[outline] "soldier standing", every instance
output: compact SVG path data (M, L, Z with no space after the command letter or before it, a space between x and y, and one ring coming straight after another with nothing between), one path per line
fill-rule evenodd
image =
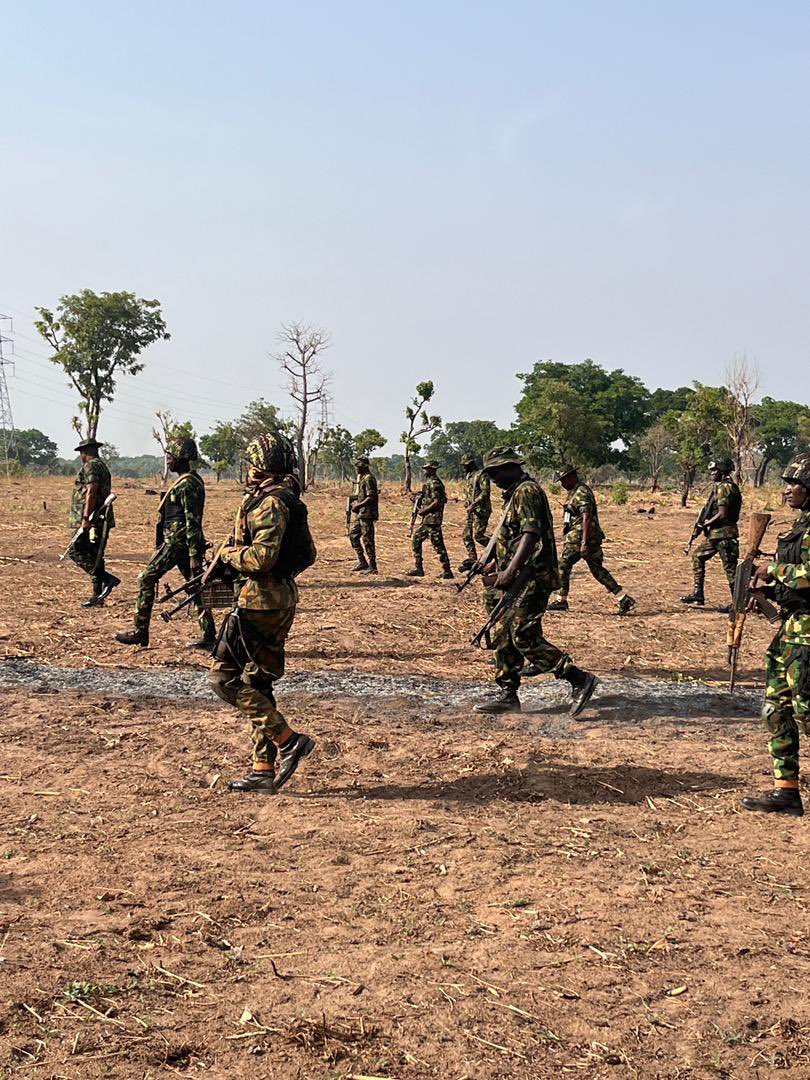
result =
M232 541L219 552L219 560L245 579L235 607L220 630L209 677L213 691L252 720L253 764L245 778L229 783L230 790L274 794L291 778L301 760L310 754L315 744L309 736L294 732L277 708L273 690L274 682L284 675L285 643L294 619L299 594L294 576L315 561L316 553L307 522L307 508L300 498L300 486L295 475L296 457L291 441L279 433L265 433L250 441L243 455L247 466L247 489L236 517Z
M377 574L375 532L375 523L379 517L379 498L377 481L371 472L369 458L363 454L355 460L357 475L350 503L350 512L355 515L348 532L349 538L358 559L353 571Z
M791 530L779 538L774 562L760 564L752 580L752 588L764 590L780 604L783 622L766 655L766 686L762 718L770 739L768 748L773 761L774 789L761 797L747 796L742 799L742 807L751 811L784 813L793 816L803 816L803 806L799 790L800 731L810 735L810 455L802 455L788 466L782 477L786 484L785 499L788 506L800 514Z
M739 557L738 525L742 503L740 488L731 478L733 463L729 458L710 462L709 469L713 485L712 491L698 519L692 540L703 531L704 538L692 554L694 585L692 593L681 598L682 603L702 607L705 601L704 590L706 563L715 556L719 555L733 597L736 569Z
M518 692L522 676L551 674L570 683L572 690L570 715L578 716L592 695L597 681L594 675L575 666L570 656L544 638L542 620L550 593L559 585L557 557L552 517L547 497L541 486L524 471L522 458L511 448L495 448L484 456L484 466L491 479L503 492L504 520L497 536L494 561L484 568L485 601L488 613L493 609L501 593L514 585L524 567L529 566L531 570L526 586L517 602L493 628L492 639L495 652L496 682L501 689L499 696L476 707L481 713L497 713L521 710Z
M468 556L459 567L460 572L468 572L477 561L478 556L476 546L486 547L489 541L486 531L492 510L490 480L477 455L469 454L462 460L465 476L464 492L466 517L462 539Z
M426 538L430 540L439 558L442 568L441 579L452 579L453 575L442 531L443 514L447 499L446 491L443 483L437 475L439 463L434 460L425 464L423 469L425 480L414 512L421 520L412 537L412 548L414 556L415 566L406 572L407 576L424 577L424 571L422 549Z
M115 524L113 506L107 506L101 515L101 508L111 492L111 475L107 466L99 457L100 444L94 437L82 441L75 449L79 453L82 465L76 477L71 502L69 525L75 532L82 528L82 534L70 544L67 554L76 565L91 577L93 589L91 596L82 603L83 608L101 605L115 587L120 584L120 579L106 571L104 557L108 533Z
M592 489L581 480L575 467L571 465L564 465L555 476L569 494L564 507L563 526L563 548L559 563L560 583L559 599L548 606L549 611L569 611L568 598L572 568L580 559L584 560L594 578L610 593L617 597L619 614L624 615L636 606L634 601L603 565L603 554L602 545L605 538L599 522L596 500Z
M196 444L192 438L184 438L169 445L166 454L167 468L178 476L163 495L158 508L158 521L156 529L156 550L139 577L132 631L116 633L115 638L121 644L147 646L149 642L149 626L159 580L176 566L186 580L202 572L205 543L203 531L203 518L205 499L205 485L199 474L190 467L199 457ZM216 637L213 614L198 603L199 623L202 636L192 647L211 649Z

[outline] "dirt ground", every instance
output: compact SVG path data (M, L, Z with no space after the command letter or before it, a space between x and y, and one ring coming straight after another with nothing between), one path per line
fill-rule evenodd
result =
M603 510L608 564L640 603L627 619L585 573L574 574L571 614L548 616L548 636L602 676L604 684L580 722L569 721L556 691L536 682L524 713L483 721L470 705L491 674L485 657L466 645L481 618L477 585L458 599L451 583L407 580L406 501L391 487L383 491L379 580L353 576L337 489L308 498L321 559L306 576L279 702L295 723L318 739L318 750L278 798L229 796L224 782L245 767L248 744L244 726L229 709L203 693L203 660L181 648L194 637L194 622L154 623L153 648L127 651L111 635L128 624L135 577L149 552L154 498L136 481L117 482L119 526L110 544L111 567L125 581L103 611L81 610L86 580L55 560L68 539L64 523L70 480L0 482L1 553L34 559L0 564L5 604L0 621L0 696L4 710L0 792L0 1076L145 1078L169 1075L387 1080L589 1077L692 1078L809 1077L807 826L799 819L775 821L738 811L740 792L768 786L768 763L755 711L769 627L750 619L737 702L725 695L723 575L710 565L707 609L686 612L676 603L691 581L681 549L695 514L659 499L654 517L636 512L649 499ZM211 486L210 536L223 536L238 493L234 484ZM460 561L460 504L450 505L448 547Z

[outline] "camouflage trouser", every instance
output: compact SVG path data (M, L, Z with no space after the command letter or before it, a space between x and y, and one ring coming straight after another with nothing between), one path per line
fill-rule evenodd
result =
M95 527L82 533L76 541L72 542L68 551L68 557L82 570L91 577L95 594L99 592L106 576L104 556L104 550L106 546L106 537L101 545L99 535Z
M486 547L489 541L486 531L489 519L488 515L474 513L466 516L462 538L468 557L474 561L478 559L476 544L481 547Z
M810 734L810 647L784 642L781 631L773 641L766 655L766 687L762 715L763 722L770 737L768 748L773 760L773 768L775 780L796 781L799 775L799 750L800 732L806 735Z
M542 618L548 602L549 590L534 580L527 587L520 599L504 618L497 623L491 633L496 671L496 682L505 689L517 690L520 684L520 673L526 662L543 672L562 677L572 664L571 657L543 637ZM490 612L502 594L495 590L490 589L485 592L486 609Z
M737 564L739 559L739 541L735 538L710 539L706 536L692 553L692 563L694 583L694 591L699 594L703 594L705 575L706 563L716 555L719 554L729 585L733 589Z
M423 568L422 548L426 539L430 539L431 543L437 554L444 570L450 570L450 562L443 536L441 524L428 524L420 523L414 532L412 539L412 546L416 567L420 569Z
M138 578L138 591L136 595L134 618L135 629L148 631L158 583L165 574L177 567L186 580L191 576L188 548L184 545L165 540L155 551L151 559ZM194 602L199 614L198 622L204 639L213 643L216 631L213 616L210 610L202 608L198 600Z
M238 608L229 614L220 630L209 675L209 684L219 697L235 707L252 721L253 758L255 762L272 763L277 755L272 739L286 730L287 722L277 708L273 692L273 683L283 675L285 662L284 646L294 619L295 607L279 610L250 610Z
M375 522L371 519L361 518L355 515L350 527L348 535L352 546L357 555L359 561L366 562L372 566L376 566Z
M603 565L603 553L601 544L592 548L585 557L581 553L581 541L578 537L569 541L565 540L559 562L559 570L561 582L560 594L563 599L567 597L570 589L570 579L572 568L580 559L584 560L594 578L609 592L615 595L621 591L621 586Z

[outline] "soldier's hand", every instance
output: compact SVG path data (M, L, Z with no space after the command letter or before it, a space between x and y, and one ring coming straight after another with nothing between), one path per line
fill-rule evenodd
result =
M589 553L589 549L587 544L583 543L580 548L580 554L584 559Z
M773 582L773 578L769 572L767 563L762 563L757 566L752 574L751 585L752 589L760 588Z
M514 583L517 577L515 572L507 568L507 569L498 573L495 578L494 583L494 588L505 591L508 590Z

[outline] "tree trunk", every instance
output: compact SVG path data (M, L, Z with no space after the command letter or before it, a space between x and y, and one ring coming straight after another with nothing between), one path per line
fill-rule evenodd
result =
M690 491L695 479L696 469L696 465L690 465L684 469L683 483L681 495L681 506L686 507Z
M755 487L759 488L764 485L768 467L772 459L764 456L763 457L756 469L754 480Z
M657 492L659 488L659 476L658 472L653 473L651 478L652 482L651 487L651 492Z
M410 454L406 452L405 459L405 492L409 494L412 492L412 470Z

